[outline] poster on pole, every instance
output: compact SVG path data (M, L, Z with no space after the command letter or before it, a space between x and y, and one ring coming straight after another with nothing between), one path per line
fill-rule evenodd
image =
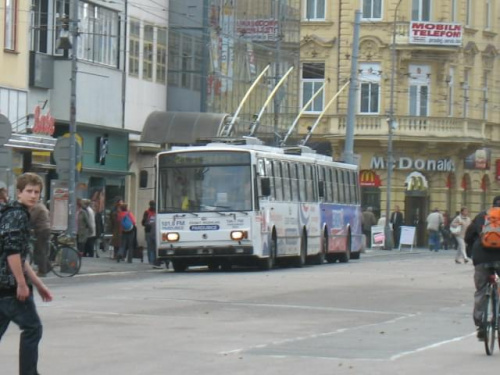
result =
M377 247L383 247L384 245L385 239L384 226L372 226L371 229L371 240L372 248Z
M51 230L56 231L66 231L68 227L68 214L69 194L69 190L67 181L56 180L52 180L51 185L50 218Z
M406 245L410 247L411 252L413 249L415 238L415 234L416 228L413 226L401 226L400 229L400 235L399 250L401 250L402 245Z

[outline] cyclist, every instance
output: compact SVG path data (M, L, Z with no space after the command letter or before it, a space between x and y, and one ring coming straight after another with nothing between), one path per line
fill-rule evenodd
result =
M487 287L489 272L484 266L485 263L500 262L500 249L496 250L484 249L481 243L480 235L485 221L486 211L481 211L474 219L467 229L465 236L465 241L471 250L473 263L475 267L474 276L474 281L476 290L474 296L474 302L473 319L477 329L477 337L479 341L484 341L485 337L484 327L482 325L482 319L484 311L485 299L485 295ZM500 196L496 196L493 200L493 207L500 207Z

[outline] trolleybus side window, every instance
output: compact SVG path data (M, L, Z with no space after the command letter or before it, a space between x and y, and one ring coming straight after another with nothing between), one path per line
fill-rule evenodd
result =
M310 165L305 165L306 174L305 172L306 183L307 201L314 201L313 182L312 170L312 166Z
M276 200L281 201L283 200L282 173L280 161L274 159L273 164L274 179L275 187L275 196Z
M303 202L307 201L306 200L306 184L304 174L304 166L301 164L299 164L298 167L298 172L299 188L300 200Z
M258 197L262 196L261 185L261 179L265 177L266 177L265 162L263 159L258 159L257 164L257 171L255 181L256 179L257 184L256 189L257 195Z
M335 202L335 191L333 183L333 171L331 168L327 167L325 168L326 176L327 190L328 202Z
M281 162L282 167L283 177L282 176L284 195L284 200L287 201L291 201L291 183L289 169L289 163L284 161Z
M349 202L350 204L350 196L349 187L348 174L346 170L342 170L343 179L344 195L344 203L348 204Z
M344 201L344 193L343 188L342 175L340 170L336 169L335 168L336 185L336 189L338 193L338 203L343 203Z
M274 168L272 162L272 160L266 159L265 158L266 170L266 176L269 177L270 181L271 193L271 197L272 199L276 199L275 187L274 174Z
M298 187L297 172L297 164L295 163L291 163L290 166L290 173L291 193L291 199L296 202L299 201Z
M359 204L360 200L360 193L359 189L357 185L357 181L359 181L359 179L358 172L354 172L353 189L354 187L355 193L355 204Z
M347 202L345 203L351 204L353 203L354 197L354 192L352 188L351 181L351 172L347 170L345 170L345 178L346 182L345 187L347 198Z

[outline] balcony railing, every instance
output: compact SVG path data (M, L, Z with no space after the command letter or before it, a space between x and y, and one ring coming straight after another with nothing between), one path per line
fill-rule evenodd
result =
M433 117L401 116L395 118L398 127L394 130L394 136L415 137L430 137L454 139L460 138L477 139L475 140L491 139L492 133L492 129L486 126L486 122L481 120L476 120L457 118ZM361 136L386 136L388 133L388 116L369 116L357 115L355 123L354 134ZM325 133L331 136L344 136L346 132L346 128L347 120L346 116L332 116Z

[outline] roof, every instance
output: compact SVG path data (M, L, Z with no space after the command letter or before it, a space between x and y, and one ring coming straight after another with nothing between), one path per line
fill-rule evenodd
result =
M141 142L147 142L161 144L190 144L195 143L198 139L216 137L220 131L228 114L192 112L175 112L155 111L148 116L145 122L141 138Z

